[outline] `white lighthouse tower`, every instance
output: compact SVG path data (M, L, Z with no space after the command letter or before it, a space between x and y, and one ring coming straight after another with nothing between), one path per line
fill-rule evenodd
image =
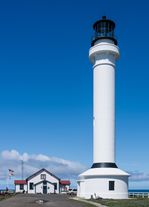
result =
M93 163L92 168L79 175L77 183L78 183L78 191L77 196L88 199L92 197L95 198L101 197L101 198L124 199L128 198L128 180L129 174L123 171L118 168L115 162L115 62L119 56L119 49L117 45L117 41L114 35L115 23L104 16L103 15L102 19L94 23L93 27L95 34L89 52L89 56L90 60L93 65L94 80L93 81L94 85L93 86L93 144Z

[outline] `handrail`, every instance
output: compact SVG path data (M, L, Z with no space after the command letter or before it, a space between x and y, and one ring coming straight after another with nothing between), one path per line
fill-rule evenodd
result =
M145 198L149 198L149 192L129 192L129 197L134 198L139 198L137 197Z

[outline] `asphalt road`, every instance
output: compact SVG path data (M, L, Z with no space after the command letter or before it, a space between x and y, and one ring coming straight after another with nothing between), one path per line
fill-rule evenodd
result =
M70 198L66 195L43 195L33 194L35 195L27 194L19 194L15 196L5 200L0 201L0 207L85 207L86 205L85 203L81 203L77 201L69 199ZM40 202L39 200L45 201L42 203L38 203Z

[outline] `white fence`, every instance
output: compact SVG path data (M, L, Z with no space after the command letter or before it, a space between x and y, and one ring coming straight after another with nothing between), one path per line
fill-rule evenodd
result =
M144 198L149 198L149 192L129 192L129 197L132 198L141 198L139 197Z

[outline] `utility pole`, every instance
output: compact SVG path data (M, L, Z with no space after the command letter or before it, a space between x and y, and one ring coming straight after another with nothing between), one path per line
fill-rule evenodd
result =
M22 181L24 178L24 162L25 161L21 160L21 175Z

